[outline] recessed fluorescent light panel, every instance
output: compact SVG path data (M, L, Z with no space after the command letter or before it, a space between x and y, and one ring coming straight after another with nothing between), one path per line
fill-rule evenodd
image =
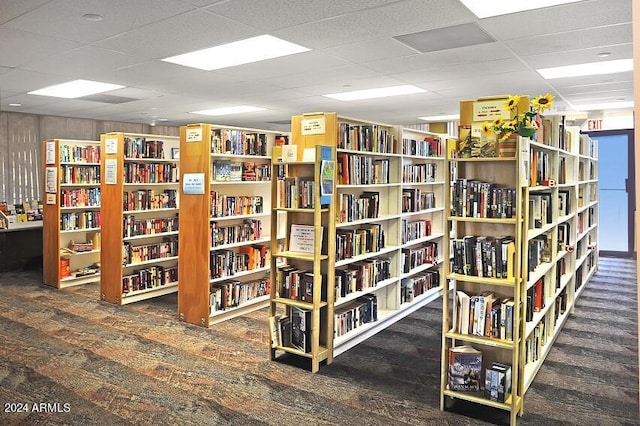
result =
M631 109L635 106L633 101L627 101L625 102L615 102L595 104L573 105L574 109L578 111L600 110L623 109Z
M410 85L403 85L399 86L396 86L372 89L353 91L339 93L327 94L322 96L343 101L347 101L368 99L386 97L420 93L425 92L426 90Z
M208 71L230 67L294 54L308 51L311 49L268 35L263 35L213 47L162 59L164 61Z
M34 95L48 96L72 99L103 92L124 88L126 86L80 79L56 85L50 86L27 93Z
M248 106L236 106L234 107L229 107L213 109L196 111L192 112L193 114L197 114L213 116L230 115L230 114L245 113L265 110L265 108L256 107Z
M544 79L549 79L595 75L601 75L625 72L633 70L633 59L621 59L623 60L606 61L557 67L538 69L537 71Z
M455 121L459 120L461 115L457 114L452 114L450 115L426 116L422 117L417 117L420 119L425 121L434 122Z
M502 15L524 11L543 8L582 1L583 0L537 0L533 1L529 0L459 0L479 18L484 18Z

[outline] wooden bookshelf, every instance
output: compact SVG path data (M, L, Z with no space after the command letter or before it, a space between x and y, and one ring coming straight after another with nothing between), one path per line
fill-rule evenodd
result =
M180 195L179 256L181 260L179 271L178 313L180 320L205 327L268 306L269 260L271 217L271 200L268 196L271 184L271 150L279 133L271 131L200 123L181 127L180 140L180 156L181 180Z
M317 372L322 362L333 363L334 318L333 314L334 300L335 215L333 200L335 196L335 173L322 173L335 165L335 146L316 145L308 148L314 151L315 162L278 162L280 149L274 149L273 180L271 195L273 201L271 229L272 235L285 234L284 241L272 239L271 243L269 320L271 341L269 352L270 359L274 360L282 353L310 359L310 371ZM285 217L281 218L281 212L285 212Z
M100 141L51 139L43 141L44 165L44 180L45 198L43 202L43 280L46 285L59 288L96 282L100 280L100 151Z
M101 135L101 174L103 178L101 184L102 204L109 207L102 210L102 244L101 259L102 273L100 283L101 299L106 302L122 305L177 292L178 286L178 240L176 235L178 219L178 159L172 157L180 145L177 137L114 132Z

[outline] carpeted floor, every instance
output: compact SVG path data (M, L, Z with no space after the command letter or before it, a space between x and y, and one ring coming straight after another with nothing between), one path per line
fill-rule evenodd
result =
M128 425L260 425L329 425L476 425L509 422L506 412L456 402L446 413L439 410L441 307L436 301L335 359L334 363L313 374L284 362L267 361L267 327L265 309L206 329L176 321L176 295L123 307L98 302L98 285L59 290L42 287L40 272L0 273L0 425L27 424ZM599 273L587 286L573 314L525 397L525 412L518 422L523 425L639 425L638 357L635 261L601 258ZM29 412L11 412L27 405Z

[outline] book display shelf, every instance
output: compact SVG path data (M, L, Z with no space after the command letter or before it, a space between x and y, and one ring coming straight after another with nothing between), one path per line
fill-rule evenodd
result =
M103 204L109 207L102 210L102 244L101 259L102 271L100 283L102 301L122 305L177 292L178 285L178 159L174 158L179 146L179 138L170 136L118 133L101 134L101 151L102 155L101 170L101 189Z
M275 239L271 239L271 259L270 263L271 281L269 312L269 319L271 342L269 353L270 360L275 360L280 353L306 358L311 362L311 372L317 372L322 362L329 364L333 361L333 312L334 300L335 213L334 209L335 187L335 147L318 145L307 149L312 151L312 160L284 162L274 161L273 167L272 200L276 201L272 209L271 233L276 236L282 229L286 235L283 243ZM281 212L285 213L284 221L278 219ZM275 151L274 158L279 154Z
M52 139L43 142L45 199L43 205L43 280L46 285L60 288L100 281L100 227L101 223L100 154L100 141L93 141Z
M509 411L512 425L524 409L524 396L571 312L584 282L591 277L597 267L597 165L595 144L579 132L578 128L565 127L563 117L542 118L540 129L533 138L516 137L514 150L496 150L493 156L463 155L454 150L448 169L451 188L447 201L448 234L451 239L451 256L446 262L447 278L444 291L452 291L452 307L448 298L444 298L443 317L442 374L441 409L451 400L460 399ZM461 127L472 124L479 104L487 100L461 102ZM521 97L520 111L528 107L528 98Z
M180 128L180 168L181 182L180 193L179 256L181 260L179 271L178 313L180 320L205 327L267 306L269 301L269 253L272 239L271 228L271 200L269 196L272 179L271 150L281 133L271 131L206 124L192 124Z

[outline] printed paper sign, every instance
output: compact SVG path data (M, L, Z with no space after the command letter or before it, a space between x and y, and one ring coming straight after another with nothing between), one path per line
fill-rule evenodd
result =
M105 183L114 185L117 184L117 159L105 159Z
M187 128L186 133L186 142L201 142L202 140L202 127L194 127L192 128Z
M53 141L48 141L50 142L46 142L46 152L45 156L47 165L51 164L55 164L55 142Z
M205 180L204 173L185 173L183 177L183 194L205 194Z
M325 120L324 116L319 118L315 118L303 119L301 121L301 135L314 135L325 134Z
M117 154L118 137L108 137L106 138L105 139L105 153L108 154Z

